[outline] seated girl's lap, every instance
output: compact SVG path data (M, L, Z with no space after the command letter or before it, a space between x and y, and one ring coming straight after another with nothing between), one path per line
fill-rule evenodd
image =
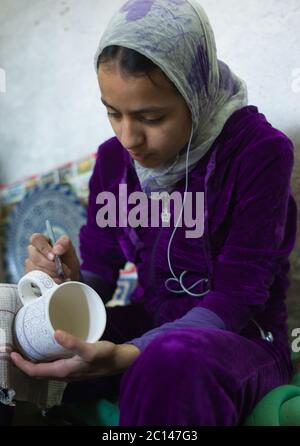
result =
M280 353L275 346L262 339L248 339L236 333L220 329L204 327L200 328L186 328L170 330L157 336L146 348L138 358L136 362L148 363L150 369L158 364L177 369L179 364L186 369L199 367L199 372L220 373L222 377L226 376L230 379L237 382L246 381L256 374L258 376L261 371L262 377L269 374L270 382L274 379L275 386L288 382L289 378L288 369L282 361Z

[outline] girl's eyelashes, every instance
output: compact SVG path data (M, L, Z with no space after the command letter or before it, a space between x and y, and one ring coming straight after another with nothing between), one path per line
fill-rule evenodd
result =
M153 123L157 123L162 121L165 118L161 117L160 118L154 119L152 119L140 118L141 121L149 124ZM121 118L120 117L120 115L116 113L108 112L107 111L107 115L112 118L117 119Z

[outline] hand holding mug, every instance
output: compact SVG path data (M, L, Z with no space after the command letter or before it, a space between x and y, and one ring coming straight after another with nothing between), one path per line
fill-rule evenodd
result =
M51 361L55 359L70 356L70 351L57 342L54 335L56 330L62 330L85 342L93 343L100 339L105 329L106 323L106 312L105 307L99 295L89 286L81 282L71 281L57 285L52 278L42 271L31 271L19 280L18 290L21 301L24 305L16 315L14 326L14 332L17 345L23 354L33 361ZM36 296L36 289L40 289L41 297Z

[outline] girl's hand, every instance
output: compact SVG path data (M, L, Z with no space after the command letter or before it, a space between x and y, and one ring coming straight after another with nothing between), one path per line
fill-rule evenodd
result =
M59 255L61 258L62 264L66 279L79 281L80 277L80 263L75 250L70 239L66 235L62 236L58 239L53 247L49 243L48 239L42 234L36 233L31 236L30 243L28 247L28 256L25 262L25 269L26 273L35 270L40 270L48 274L56 283L60 284L62 281L58 276L54 259L54 255Z
M26 374L32 377L68 381L80 380L116 374L125 370L132 364L141 351L135 346L127 344L115 344L109 341L100 341L93 343L87 343L61 330L55 331L55 338L57 342L74 354L71 358L58 360L46 363L34 363L25 359L19 354L15 352L11 353L11 358L14 364Z

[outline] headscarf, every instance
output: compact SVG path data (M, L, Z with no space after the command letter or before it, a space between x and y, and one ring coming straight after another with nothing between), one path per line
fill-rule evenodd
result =
M247 105L248 101L246 84L223 62L218 60L214 34L205 11L195 0L129 0L114 14L102 36L94 59L96 72L98 57L106 46L117 45L130 48L144 55L157 65L175 85L185 100L191 112L193 131L188 162L189 172L207 152L220 133L229 117L237 110ZM147 192L152 191L171 191L176 183L186 175L186 151L182 150L178 156L166 164L157 168L145 168L135 161L135 167L143 190Z

